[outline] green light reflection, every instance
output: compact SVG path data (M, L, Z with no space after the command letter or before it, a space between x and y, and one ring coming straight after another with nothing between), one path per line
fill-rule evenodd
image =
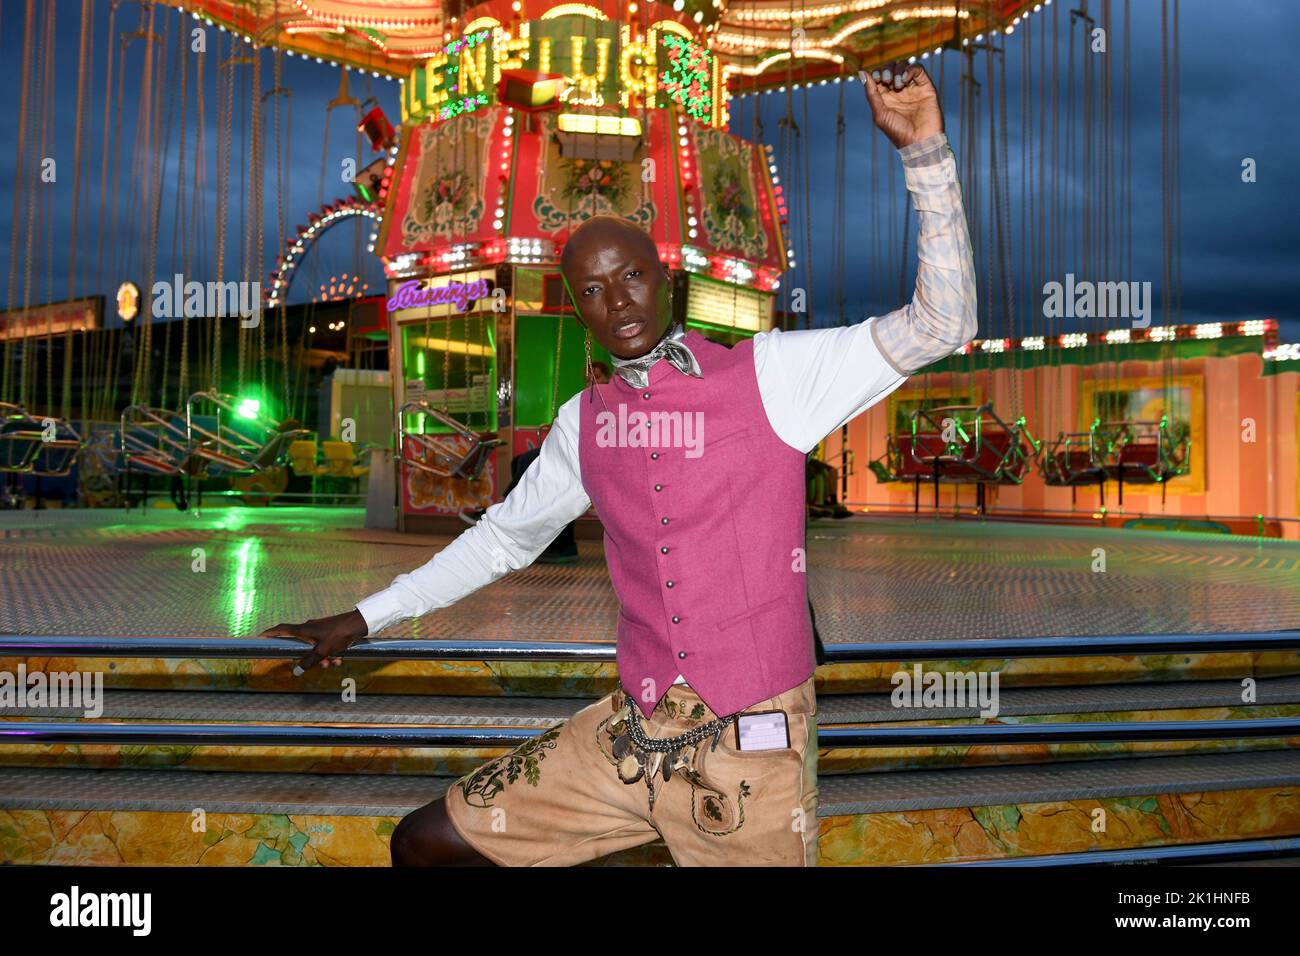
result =
M261 558L261 541L254 536L244 540L237 548L229 592L230 598L228 606L228 631L233 636L243 636L254 622L254 615L256 600L256 571Z

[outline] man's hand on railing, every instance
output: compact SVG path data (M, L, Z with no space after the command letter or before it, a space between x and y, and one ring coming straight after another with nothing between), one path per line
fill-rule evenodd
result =
M311 642L314 646L311 652L296 665L293 672L295 676L300 676L319 662L324 669L331 665L342 665L342 659L339 655L355 642L367 635L368 625L359 611L354 608L347 612L330 617L311 620L301 624L279 624L262 632L259 637L288 637Z

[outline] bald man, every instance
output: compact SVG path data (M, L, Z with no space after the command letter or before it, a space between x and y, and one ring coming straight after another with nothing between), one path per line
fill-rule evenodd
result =
M650 237L625 219L596 215L574 230L563 250L560 267L583 327L612 357L614 376L607 384L594 381L566 403L515 490L427 563L341 615L267 630L314 643L300 667L339 665L347 646L398 621L444 607L536 559L567 524L594 504L605 528L605 556L620 609L616 630L619 688L536 737L460 778L438 799L404 817L391 838L394 865L573 865L662 838L677 865L816 865L818 857L816 712L814 642L804 569L805 456L822 438L888 395L912 373L964 346L976 333L975 277L960 191L935 89L923 69L892 64L863 79L874 121L898 149L919 223L917 286L911 302L897 311L842 328L763 333L727 349L674 321L669 276Z

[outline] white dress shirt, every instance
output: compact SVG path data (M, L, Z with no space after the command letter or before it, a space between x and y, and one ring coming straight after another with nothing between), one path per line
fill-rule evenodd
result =
M919 221L917 282L913 300L899 310L845 327L789 331L773 330L754 335L753 353L762 404L774 432L789 445L807 454L826 436L894 391L912 372L950 354L974 338L976 330L975 275L955 162L942 133L901 150L906 181ZM396 577L391 586L356 604L372 636L395 622L448 606L489 583L532 563L570 522L587 511L591 502L581 482L578 454L579 411L584 389L563 404L537 456L506 499L490 506L481 519L420 567Z

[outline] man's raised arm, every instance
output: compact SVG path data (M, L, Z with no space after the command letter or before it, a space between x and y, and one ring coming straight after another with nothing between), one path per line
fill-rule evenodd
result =
M848 326L790 331L774 330L755 336L755 360L760 390L773 428L787 444L807 453L826 436L888 395L915 371L949 355L974 338L977 328L977 302L973 259L955 162L945 135L937 93L922 68L903 66L897 75L888 67L862 77L875 122L899 151L907 187L919 219L917 280L913 298L901 309Z
M974 338L977 328L977 304L973 258L954 155L948 145L937 92L923 68L892 65L862 76L874 121L900 151L906 183L919 219L917 280L914 295L904 307L872 321L872 335L883 356L898 373L907 376L952 353Z

